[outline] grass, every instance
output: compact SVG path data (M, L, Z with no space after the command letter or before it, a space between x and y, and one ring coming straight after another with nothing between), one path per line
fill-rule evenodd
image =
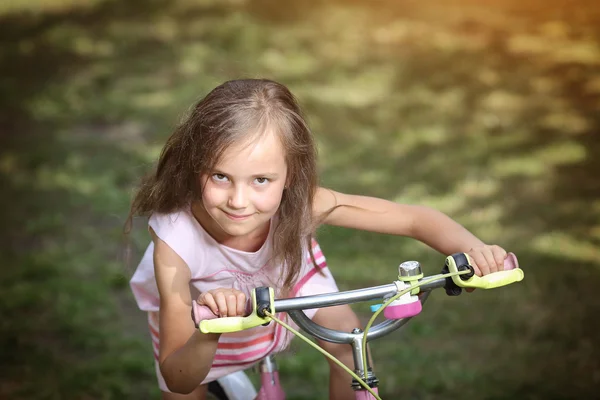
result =
M1 236L4 267L0 271L0 397L15 399L158 399L145 317L136 307L127 284L133 268L124 266L121 230L134 184L151 166L171 128L194 101L223 80L243 76L267 76L286 83L299 96L319 141L323 184L338 190L433 206L451 215L485 240L498 243L515 252L526 271L525 282L505 289L451 298L435 292L425 311L402 331L371 345L384 398L565 399L590 397L600 386L597 286L600 282L600 232L598 112L600 101L598 66L600 58L599 7L590 1L579 0L576 7L562 8L561 3L500 1L485 6L469 0L447 2L434 6L423 3L291 1L285 8L268 1L109 1L79 2L22 0L0 8L0 127ZM318 237L341 289L388 282L401 261L418 258L430 274L439 271L443 257L413 240L326 227ZM289 399L311 399L325 394L327 367L321 356L298 341L278 359ZM131 239L134 265L149 241L140 221Z

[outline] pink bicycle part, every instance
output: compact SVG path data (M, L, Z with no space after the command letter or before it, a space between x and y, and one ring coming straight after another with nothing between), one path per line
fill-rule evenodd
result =
M384 309L384 316L388 319L396 319L412 317L420 313L422 309L422 304L418 299L410 303L395 305L390 305Z
M255 400L285 400L285 393L282 388L280 384L278 371L271 372L267 372L263 371L261 374L261 388Z
M517 258L515 254L511 252L510 251L504 261L504 270L511 270L519 267L518 261Z
M355 391L355 399L358 400L375 400L375 399L372 394L368 391L364 389L359 390ZM371 388L377 395L378 393L378 387L373 387L375 388Z

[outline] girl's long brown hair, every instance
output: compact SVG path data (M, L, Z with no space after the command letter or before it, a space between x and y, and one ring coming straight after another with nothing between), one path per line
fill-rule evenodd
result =
M274 231L274 247L273 262L284 265L285 271L282 291L289 293L297 279L302 263L304 243L311 250L311 240L315 227L313 219L313 201L317 186L316 147L311 133L294 96L285 86L273 81L261 79L245 79L225 82L213 90L195 106L188 117L179 125L168 139L162 151L155 171L143 179L134 197L125 227L125 233L130 232L134 216L149 216L153 213L173 213L189 207L192 201L201 199L200 175L212 171L225 150L232 144L253 139L271 129L278 133L286 153L288 180L278 212L278 222Z

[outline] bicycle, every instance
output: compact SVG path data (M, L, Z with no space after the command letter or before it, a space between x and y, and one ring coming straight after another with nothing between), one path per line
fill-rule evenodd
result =
M468 255L463 253L456 253L446 258L445 264L440 274L425 277L418 261L407 261L400 264L398 279L391 284L341 292L275 300L273 288L261 287L253 289L250 301L252 306L249 316L217 318L208 307L201 306L194 302L192 316L197 328L204 333L223 333L239 331L275 321L298 335L303 336L275 317L275 312L286 312L301 329L316 338L335 343L352 345L355 366L354 372L342 365L353 378L352 384L356 400L381 400L378 394L379 381L370 366L367 351L367 342L380 338L404 326L410 319L419 314L432 290L443 287L449 296L461 295L463 288L492 289L523 280L524 274L514 254L509 253L503 270L480 277L475 274ZM286 397L280 383L278 369L273 357L269 355L260 361L261 387L258 393L245 373L241 371L220 379L209 384L209 392L219 400L282 400ZM315 323L306 316L302 310L376 300L383 300L383 304L370 306L374 314L364 330L356 328L351 332L342 332L326 328ZM373 323L382 311L386 319L372 327ZM306 339L317 350L328 356L319 346Z

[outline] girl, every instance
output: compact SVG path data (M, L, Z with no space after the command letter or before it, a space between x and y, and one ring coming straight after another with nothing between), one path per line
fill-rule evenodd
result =
M263 285L275 288L277 297L309 295L338 291L318 244L312 238L319 223L412 237L445 254L467 252L475 262L478 276L501 270L506 253L502 248L485 244L444 214L425 207L398 204L375 198L343 194L318 187L315 144L297 103L287 88L273 81L251 79L230 81L218 86L196 105L188 119L175 130L162 151L155 173L146 178L134 198L128 222L136 215L148 215L152 241L131 280L131 286L139 307L148 313L156 361L156 373L164 399L203 399L206 383L232 372L249 367L267 354L285 349L291 339L278 325L272 324L233 334L203 334L196 330L190 316L192 301L208 306L218 316L244 315L246 299L252 288ZM307 315L317 323L330 328L348 331L361 325L349 305L307 311ZM330 362L330 399L353 399L350 375ZM352 366L351 346L320 342L319 344L347 365Z

